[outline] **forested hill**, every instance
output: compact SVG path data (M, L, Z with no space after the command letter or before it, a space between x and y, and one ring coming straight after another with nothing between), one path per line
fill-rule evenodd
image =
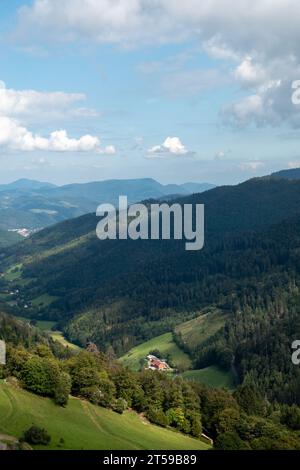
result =
M93 308L97 308L114 299L122 302L122 309L118 303L117 311L122 310L122 318L126 319L127 315L125 306L135 299L143 301L149 291L149 300L144 304L134 307L134 318L142 317L154 323L153 335L160 314L156 313L154 318L149 317L149 310L171 308L198 308L198 301L217 302L213 295L219 284L208 282L207 274L218 272L221 279L225 279L228 284L233 263L232 254L233 238L244 232L263 230L288 218L300 213L300 181L275 180L271 178L252 179L237 186L222 187L200 194L181 199L181 203L205 203L205 248L199 252L185 252L182 242L138 241L98 241L95 232L97 221L96 215L91 214L67 221L43 230L15 247L2 250L2 270L8 269L9 265L22 264L22 277L27 280L22 289L29 300L46 293L57 299L47 308L40 312L41 316L59 319L65 323L78 312ZM205 285L203 293L194 285L202 279ZM138 337L143 337L143 326L140 324ZM167 315L166 321L177 315L173 312ZM250 264L257 263L257 259L250 256ZM107 317L108 325L114 315L110 313ZM247 243L248 237L242 237L241 242ZM181 290L185 290L185 295L180 297ZM128 313L132 320L132 308ZM122 327L118 335L122 337ZM219 257L219 266L215 265ZM243 262L239 268L243 270Z
M300 168L294 168L292 169L288 169L277 171L279 172L272 173L271 177L282 178L291 180L295 180L300 179Z
M265 380L263 386L267 391L271 380L278 385L272 387L277 398L293 402L299 382L298 371L291 367L290 346L299 325L297 309L300 281L299 271L300 225L300 181L289 181L282 179L263 178L252 180L234 187L224 187L179 200L183 203L192 202L204 203L206 210L206 246L201 252L186 252L181 241L100 241L95 237L96 217L91 215L68 221L43 231L18 246L17 255L11 250L3 251L2 270L6 273L3 279L11 278L29 307L25 314L32 317L57 320L70 339L84 345L91 338L103 351L112 345L118 355L151 337L169 331L177 324L196 315L205 307L216 306L230 317L222 334L200 351L190 351L198 368L217 361L226 354L230 362L234 359L241 379L250 373L258 380ZM280 380L288 382L283 399L280 395ZM49 301L45 303L30 302L46 294ZM24 309L17 304L13 309L24 316ZM265 342L271 342L274 347L265 347Z
M186 195L196 192L203 192L215 186L208 183L187 183L179 185L173 184L164 185L150 178L143 179L117 180L110 180L60 186L24 179L5 185L0 185L0 229L4 230L22 228L26 228L30 230L42 228L90 212L95 211L99 204L104 203L117 204L119 195L127 195L129 203L137 202L142 199L151 198L172 197L172 195Z
M269 177L263 178L255 178L235 186L223 186L212 189L200 194L183 197L175 201L180 203L205 204L205 218L206 244L212 239L221 238L228 233L262 229L276 223L289 216L300 214L300 181L290 181ZM17 254L18 258L28 254L34 254L50 248L56 248L89 234L94 238L96 226L98 221L94 214L88 214L59 223L43 230L17 246L5 251L6 256ZM99 251L102 248L99 243Z

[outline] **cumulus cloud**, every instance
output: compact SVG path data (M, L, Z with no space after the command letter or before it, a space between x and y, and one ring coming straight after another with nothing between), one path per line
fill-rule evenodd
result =
M69 137L66 131L64 130L53 131L47 138L31 132L25 127L19 124L16 120L6 117L0 116L0 147L5 147L12 150L29 151L33 151L38 150L47 151L66 152L70 151L75 152L87 152L87 151L112 154L116 152L113 146L109 146L103 149L100 146L100 138L89 135L85 135L77 139Z
M164 142L160 145L156 145L148 149L148 156L151 157L178 156L186 156L192 153L182 144L181 140L177 137L167 137Z
M270 53L291 49L299 54L298 46L300 37L298 20L300 12L300 6L298 0L253 0L249 4L249 0L212 0L204 2L197 0L186 0L182 2L174 0L96 0L34 0L32 5L20 7L18 34L25 38L34 34L55 41L72 41L77 38L99 42L127 43L132 42L171 42L193 38L201 39L213 53L239 55L243 56L253 49Z
M238 65L234 72L235 78L243 84L247 86L253 86L265 83L267 79L266 72L260 64L254 63L252 58L248 56Z
M253 123L259 126L279 126L285 122L289 124L292 128L300 128L300 106L292 103L292 90L291 86L294 76L300 76L300 69L299 73L291 72L281 76L284 78L274 80L270 80L255 88L252 93L245 96L239 100L224 107L221 113L225 122L229 122L241 127Z
M138 47L145 43L156 44L195 40L206 53L220 60L237 62L232 74L233 82L247 95L223 110L223 116L228 122L240 125L254 124L259 125L279 125L287 120L293 127L300 127L300 112L290 104L290 86L292 81L300 78L300 30L299 26L300 4L298 0L227 0L211 0L203 2L195 0L127 0L34 0L31 5L23 6L18 12L18 26L15 32L15 38L23 44L27 42L37 44L47 41L57 42L88 41ZM214 83L218 86L224 85L215 71L184 70L166 81L167 89L174 94L181 90L190 90L194 94L200 93ZM151 64L154 69L158 64Z
M20 91L6 88L5 82L0 81L0 147L6 149L24 151L36 151L77 152L92 152L105 153L111 155L115 153L115 147L111 145L104 148L101 147L99 138L88 134L77 138L70 138L65 130L56 130L50 133L49 137L44 137L29 130L25 123L34 117L39 117L43 114L51 113L51 110L60 111L67 115L71 105L79 100L85 99L85 95L79 94L71 94L60 92L45 93L32 90L22 90Z

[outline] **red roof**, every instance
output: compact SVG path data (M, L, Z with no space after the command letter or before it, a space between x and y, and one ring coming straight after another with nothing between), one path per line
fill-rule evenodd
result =
M151 359L151 366L155 367L156 368L166 368L166 364L161 361L157 359Z

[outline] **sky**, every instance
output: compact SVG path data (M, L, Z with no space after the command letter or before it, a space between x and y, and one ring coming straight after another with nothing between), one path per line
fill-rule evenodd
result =
M61 184L119 178L152 177L163 183L206 182L217 184L234 184L256 176L261 176L283 168L300 167L300 105L292 102L292 83L300 78L300 3L295 0L184 0L22 0L0 0L0 184L21 178L30 178Z

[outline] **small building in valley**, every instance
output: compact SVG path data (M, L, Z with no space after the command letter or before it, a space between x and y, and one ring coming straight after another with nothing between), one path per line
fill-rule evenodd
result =
M162 359L157 358L157 357L152 355L148 355L147 357L148 363L148 369L152 370L156 370L163 371L170 370L170 368L166 361Z

